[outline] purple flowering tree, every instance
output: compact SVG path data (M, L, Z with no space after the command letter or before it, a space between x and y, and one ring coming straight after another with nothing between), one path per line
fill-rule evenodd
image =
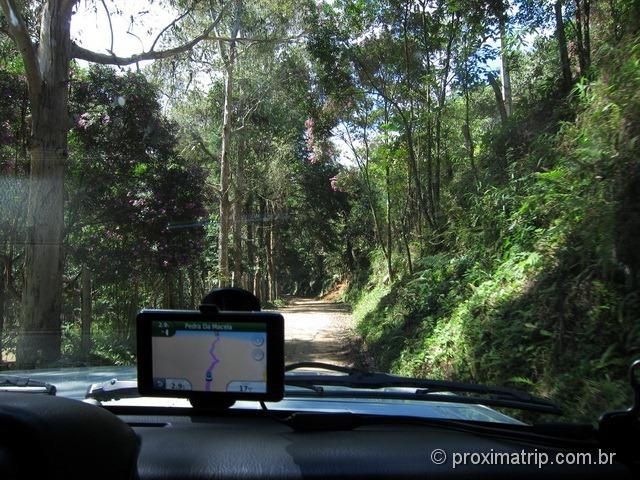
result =
M92 306L84 297L91 297L91 285L109 290L107 303L132 305L127 309L103 312L116 320L125 332L134 312L146 303L155 302L156 294L160 294L162 306L177 307L183 290L178 281L184 267L198 259L203 247L204 189L205 172L198 164L190 163L176 153L176 127L163 117L155 88L141 75L130 73L121 76L107 67L93 67L87 73L80 72L71 93L75 125L71 137L73 148L68 186L67 229L70 274L79 276L82 305L81 318L83 337L88 337ZM82 351L85 356L89 348L89 338L84 338Z

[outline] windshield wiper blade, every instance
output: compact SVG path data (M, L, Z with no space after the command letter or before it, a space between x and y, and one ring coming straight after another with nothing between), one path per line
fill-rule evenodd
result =
M463 404L473 404L533 411L552 414L562 414L562 410L552 401L510 388L479 385L461 382L411 378L376 372L367 372L359 369L318 362L301 362L285 366L285 372L304 369L329 370L334 374L323 374L315 372L285 373L284 385L300 388L305 390L286 390L285 397L306 397L310 395L330 398L385 399L414 400ZM140 397L136 381L120 381L113 379L108 381L91 385L88 389L85 398L103 401ZM409 391L384 390L399 387L413 389ZM325 387L341 387L345 390L323 388Z
M5 392L36 393L55 395L57 390L55 385L25 377L10 375L0 375L0 391Z
M316 362L304 362L285 366L285 371L314 368L343 373L344 375L308 373L285 374L285 385L306 388L323 386L328 387L348 387L354 391L344 391L323 389L318 395L335 398L376 398L435 401L455 403L478 404L555 414L562 414L560 407L550 400L532 395L511 388L480 385L471 383L403 377L379 372L368 372L347 367L342 367ZM413 392L390 391L380 390L387 388L413 388ZM305 396L308 392L287 391L287 396Z

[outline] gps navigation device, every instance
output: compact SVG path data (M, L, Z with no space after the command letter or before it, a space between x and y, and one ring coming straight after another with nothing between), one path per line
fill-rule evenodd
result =
M208 402L242 400L255 400L278 401L284 396L284 320L280 314L273 312L253 312L221 311L213 308L200 311L174 310L142 310L137 317L138 389L142 396L187 398L200 404Z

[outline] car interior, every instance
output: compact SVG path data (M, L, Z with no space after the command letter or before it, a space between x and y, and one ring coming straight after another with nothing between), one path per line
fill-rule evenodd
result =
M630 387L635 390L636 402L629 410L603 415L598 426L555 423L515 424L401 416L271 409L285 395L284 384L315 388L320 379L308 374L285 379L285 373L298 367L284 365L284 324L280 314L260 312L259 303L252 294L236 289L220 289L205 298L199 311L143 310L138 316L138 382L109 391L94 389L83 402L55 396L55 389L44 394L0 392L0 469L3 479L42 478L180 479L373 478L595 478L637 478L640 464L637 447L640 405L640 360L630 368ZM156 383L161 361L158 356L175 347L155 342L172 338L163 328L206 329L208 324L223 329L226 321L238 329L242 326L258 330L259 321L267 325L267 386L260 394L246 391L226 392L166 389ZM104 400L126 397L130 393L153 397L180 397L189 401L192 406L138 406L110 404ZM522 405L551 413L556 406L534 398L516 397L510 403L497 397L497 405ZM452 382L442 384L426 381L421 385L434 391L464 389ZM261 408L229 408L236 400L260 404ZM380 373L386 385L405 385L399 378ZM376 386L375 376L364 376L363 386ZM499 391L504 399L509 390ZM352 370L336 367L336 372ZM310 361L299 366L314 366Z

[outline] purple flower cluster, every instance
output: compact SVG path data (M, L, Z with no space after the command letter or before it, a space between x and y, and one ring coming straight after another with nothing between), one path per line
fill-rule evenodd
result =
M91 119L89 113L86 113L86 112L79 116L77 123L78 127L83 129L86 130L91 124Z

